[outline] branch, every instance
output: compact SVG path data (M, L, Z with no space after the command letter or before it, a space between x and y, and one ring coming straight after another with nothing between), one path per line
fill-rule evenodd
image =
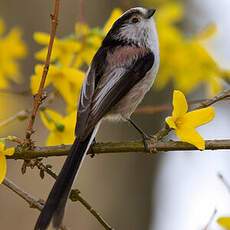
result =
M32 112L29 120L26 132L26 140L28 144L31 144L31 136L33 133L33 127L35 120L37 112L44 98L43 91L45 84L45 83L49 68L51 55L54 41L56 33L56 27L57 29L59 10L60 4L60 0L55 0L54 9L53 15L52 13L51 16L51 28L50 37L47 54L42 75L42 76L39 87L38 92L35 96L34 99Z
M213 221L217 214L217 209L215 208L208 222L203 230L208 230Z
M230 185L228 180L227 182L227 179L222 175L224 174L218 173L217 175L220 180L224 185L229 193L230 193Z
M70 195L69 197L71 201L75 202L78 201L91 213L106 230L113 230L113 229L104 219L82 196L81 193L78 189L73 189L72 191L71 189ZM30 163L32 165L27 165L27 163L25 163L26 168L28 166L29 166L33 168L35 165L40 171L40 175L43 179L44 176L44 173L46 173L56 180L58 176L57 176L55 172L52 171L50 167L43 164L40 159L39 159L33 162L31 160Z
M16 120L18 120L22 121L28 118L30 111L28 110L22 110L18 112L4 120L0 122L0 126L1 128Z
M220 94L213 98L209 99L203 99L199 100L189 101L188 102L189 107L192 107L194 105L200 104L195 108L201 108L209 106L221 100L226 100L230 99L230 90L225 90L227 91L224 91ZM172 109L172 105L170 104L161 104L163 105L147 106L143 106L136 109L135 114L154 114L156 113L168 111Z
M45 202L40 199L37 199L28 193L24 191L8 179L6 177L3 182L3 184L7 187L12 191L14 192L23 199L29 204L30 208L35 208L41 211L43 207L44 203Z
M51 157L64 156L68 155L71 145L58 145L56 146L41 147L37 146L32 150L22 149L19 147L17 147L13 156L7 156L7 159L24 160L34 159L44 157ZM144 145L142 141L129 141L127 142L118 142L114 143L110 142L106 143L98 143L94 144L88 154L94 154L96 155L112 153L136 153L134 152L148 153L151 151L149 150L146 151ZM155 146L157 152L176 151L181 151L188 150L186 151L194 150L198 150L196 147L188 143L183 142L179 141L169 141L165 142L161 141L158 141ZM223 140L206 140L206 145L205 143L206 149L204 150L219 150L223 149L228 150L230 149L230 139L225 139Z
M40 199L37 199L28 193L24 191L16 185L11 181L9 179L5 178L3 182L4 185L19 196L29 204L30 208L34 208L39 210L40 211L41 211L44 205L44 201ZM60 228L62 230L67 230L67 228L66 227L62 225Z
M230 89L228 89L226 90L214 97L206 100L202 102L197 106L193 109L198 109L207 107L213 105L215 103L225 99L230 99Z
M70 195L70 197L68 198L72 199L70 200L74 202L78 201L93 215L103 227L107 230L114 230L104 219L88 202L82 197L79 190L77 189L72 189Z

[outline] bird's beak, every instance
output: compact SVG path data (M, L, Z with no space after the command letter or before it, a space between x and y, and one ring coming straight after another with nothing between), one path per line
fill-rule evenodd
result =
M154 14L156 10L157 9L148 9L147 12L146 16L148 19L152 17Z

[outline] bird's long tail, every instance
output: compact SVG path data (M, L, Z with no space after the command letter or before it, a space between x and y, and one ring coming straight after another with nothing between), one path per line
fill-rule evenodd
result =
M50 193L43 209L41 212L39 217L35 226L35 230L46 230L52 218L53 222L53 226L57 229L60 227L64 214L64 210L66 202L68 198L69 193L75 177L80 167L82 161L92 142L94 138L94 131L83 141L79 142L76 138L70 150L70 152L57 179Z

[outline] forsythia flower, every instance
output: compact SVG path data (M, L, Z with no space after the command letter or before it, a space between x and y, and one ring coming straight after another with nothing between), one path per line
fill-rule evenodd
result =
M81 47L81 44L77 41L71 37L67 37L69 38L61 39L55 38L51 57L51 62L54 62L58 60L62 65L67 66L73 61L74 61L74 54L80 51ZM49 42L50 36L49 34L41 32L37 32L35 33L34 34L34 40L38 43L42 45L46 45L47 46ZM35 57L37 60L44 61L46 57L47 51L47 47L46 47L41 50L35 53Z
M81 87L85 73L84 73L78 69L85 65L89 66L92 59L95 53L99 47L101 43L103 38L110 28L114 22L123 12L119 9L114 9L110 17L105 25L103 29L95 28L91 29L85 24L81 23L77 23L75 27L75 34L69 36L61 39L56 38L54 42L53 50L51 58L52 65L51 63L45 85L45 87L52 85L55 87L64 99L67 104L67 111L73 111L76 107L76 103L78 95L79 97ZM48 42L49 44L49 34L38 32L34 34L34 40L38 43L47 46L39 51L35 55L36 59L44 62L46 55ZM37 92L42 74L43 69L42 65L35 65L35 74L31 78L31 88L33 95Z
M13 81L17 83L20 82L20 70L18 64L18 60L26 56L26 47L24 43L21 38L21 32L18 28L14 28L9 31L10 32L4 35L5 30L5 26L4 22L0 19L0 88L5 88L9 87L9 81Z
M186 99L184 95L181 91L175 90L174 89L173 98L173 109L172 116L166 118L166 122L169 126L171 128L175 129L176 134L179 139L183 141L187 142L197 147L198 149L203 150L205 149L205 144L204 140L200 135L195 129L196 128L211 121L214 118L215 112L213 107L209 107L188 112L188 107Z
M122 12L119 8L115 8L112 12L109 18L105 24L103 29L96 28L92 29L89 28L88 25L81 23L76 23L75 28L75 35L78 40L82 41L81 44L82 45L81 50L76 57L75 64L73 64L77 67L81 66L81 65L85 64L89 65L90 64L92 59L98 48L99 48L104 37L110 29L113 24L116 20L122 13Z
M76 23L75 28L75 33L72 35L61 39L55 38L51 59L52 62L57 62L65 66L77 67L78 68L85 64L89 66L94 55L99 47L101 43L103 38L110 28L114 22L123 12L119 9L114 9L112 12L110 17L106 23L103 29L96 28L92 29L85 23ZM46 47L39 51L35 53L35 58L41 61L44 61L46 56L48 42L49 44L49 34L40 32L36 32L34 35L34 39L38 44L45 45Z
M197 88L200 84L204 84L207 88L208 94L212 95L221 92L222 86L220 77L223 77L223 71L217 64L208 52L204 46L208 37L212 35L215 30L210 30L207 27L208 33L202 31L201 35L207 35L205 36L199 36L189 38L185 35L183 33L178 25L182 21L183 15L183 8L182 3L173 3L166 3L157 11L156 20L158 30L160 45L161 64L157 80L156 87L160 89L166 86L171 81L173 81L176 88L179 88L188 93Z
M76 102L78 95L79 97L81 87L84 77L85 73L77 69L69 67L63 67L54 65L50 65L48 75L46 80L45 87L49 86L51 84L55 87L65 100L66 101L68 106L68 110L71 111L76 108ZM34 94L37 92L42 74L43 70L43 66L41 65L36 65L35 68L35 74L32 76L31 81L31 85L32 93Z
M40 112L41 119L46 128L50 131L46 144L50 146L50 145L67 144L71 144L74 140L74 131L76 119L76 111L73 112L66 116L65 117L54 111L50 109L44 109L46 110Z
M6 160L6 156L10 156L14 154L15 149L12 147L13 148L8 148L6 149L4 144L0 142L0 182L1 184L4 179L6 175L7 167Z
M218 224L226 230L230 230L230 217L222 217L218 218L217 223L218 221Z

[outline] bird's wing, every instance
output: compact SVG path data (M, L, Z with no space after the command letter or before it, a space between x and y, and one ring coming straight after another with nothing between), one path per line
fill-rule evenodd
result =
M105 48L100 48L95 55L92 61L91 67L90 67L88 71L81 90L80 98L78 106L77 117L77 122L75 130L75 135L76 133L77 138L81 139L82 135L83 136L91 109L92 100L94 95L95 89L100 79L103 74L106 64L107 49Z
M107 56L105 66L107 63L107 66L99 80L95 89L94 88L94 93L91 99L90 111L88 114L87 120L85 124L84 136L86 137L88 134L100 120L105 115L109 112L111 108L117 104L129 91L134 85L144 78L146 74L152 67L154 63L154 54L149 50L144 50L139 48L135 48L135 50L126 50L120 51L114 52L108 55ZM123 52L123 54L120 53Z

